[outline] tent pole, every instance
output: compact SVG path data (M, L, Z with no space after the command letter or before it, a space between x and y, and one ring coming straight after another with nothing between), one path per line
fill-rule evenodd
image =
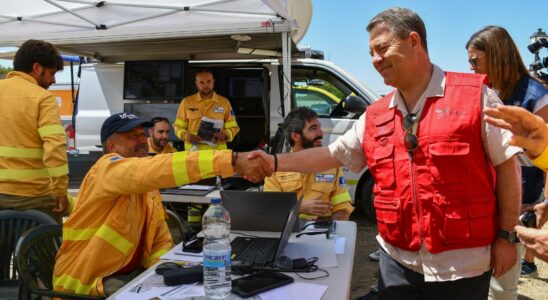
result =
M291 105L291 38L289 32L282 32L282 52L283 74L283 104L284 108L282 111L286 114L290 111ZM284 117L287 115L282 116Z

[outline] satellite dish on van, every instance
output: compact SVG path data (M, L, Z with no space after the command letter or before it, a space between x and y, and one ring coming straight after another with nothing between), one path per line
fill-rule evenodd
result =
M303 38L306 33L311 21L312 13L312 0L287 0L287 9L288 13L297 23L298 27L293 32L292 39L296 44Z

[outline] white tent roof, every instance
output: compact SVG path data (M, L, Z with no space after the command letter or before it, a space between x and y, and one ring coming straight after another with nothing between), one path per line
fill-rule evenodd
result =
M116 61L146 59L199 59L232 58L240 57L235 50L239 47L274 50L281 49L280 32L294 32L300 28L292 21L288 21L287 0L112 0L99 1L89 0L18 0L16 1L4 1L0 7L0 47L17 46L30 38L41 39L51 42L64 52L95 57L107 61ZM246 41L238 41L230 36L243 33L252 39Z

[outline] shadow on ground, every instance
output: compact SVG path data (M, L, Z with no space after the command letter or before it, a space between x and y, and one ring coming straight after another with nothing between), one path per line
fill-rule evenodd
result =
M351 216L351 220L357 223L357 233L355 253L353 270L351 288L351 294L350 299L356 299L367 294L369 292L371 285L377 285L378 275L378 263L370 260L369 261L368 254L378 249L378 245L375 238L377 231L376 223L375 225L370 224L362 213L357 210L355 210Z

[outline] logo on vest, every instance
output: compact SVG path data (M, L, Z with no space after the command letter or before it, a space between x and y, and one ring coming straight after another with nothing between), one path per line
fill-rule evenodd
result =
M435 113L437 114L437 118L440 119L442 119L455 116L456 117L463 117L468 115L468 112L466 111L452 111L447 108L447 107L443 109L435 109Z
M315 174L315 182L334 182L335 180L335 175L333 174Z

